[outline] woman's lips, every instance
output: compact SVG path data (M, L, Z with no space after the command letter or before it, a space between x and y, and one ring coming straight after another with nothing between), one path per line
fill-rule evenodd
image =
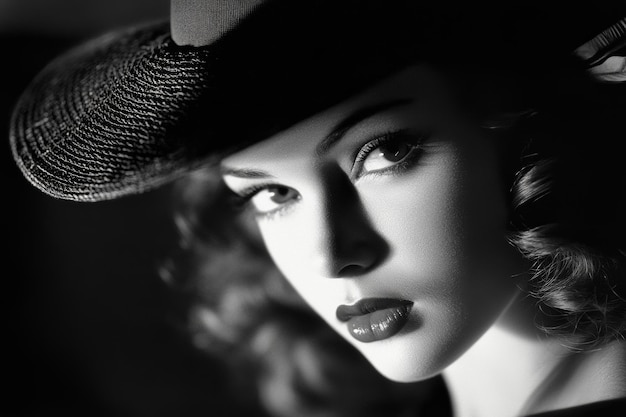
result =
M405 300L385 298L369 298L358 301L355 305L342 305L337 308L336 313L338 320L348 323L348 328L352 337L362 342L371 342L385 339L392 336L402 329L409 319L409 313L412 307L413 302Z

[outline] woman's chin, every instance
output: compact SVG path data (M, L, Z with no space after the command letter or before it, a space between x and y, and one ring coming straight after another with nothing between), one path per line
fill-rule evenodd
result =
M431 378L441 373L447 364L444 358L439 355L432 354L432 352L426 353L419 350L408 335L400 335L386 340L369 343L358 343L357 348L375 369L382 375L391 381L403 383L411 383Z

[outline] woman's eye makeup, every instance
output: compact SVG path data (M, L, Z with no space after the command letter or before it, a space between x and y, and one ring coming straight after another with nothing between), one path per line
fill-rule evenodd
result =
M364 144L358 151L353 158L352 172L351 177L356 180L362 177L372 175L376 176L388 174L399 174L412 167L417 160L423 148L422 146L424 141L429 135L403 130L399 130L380 135Z
M418 160L422 150L424 140L428 138L427 135L406 130L398 130L377 136L356 149L351 155L352 160L351 177L355 180L367 176L397 175L411 168ZM237 205L241 207L252 206L257 216L264 218L272 218L283 213L302 198L299 192L291 187L275 183L266 183L254 185L236 192L237 196Z
M293 188L277 184L259 184L237 192L240 199L239 205L244 205L248 204L253 207L257 215L267 217L271 217L278 214L300 199L300 194Z

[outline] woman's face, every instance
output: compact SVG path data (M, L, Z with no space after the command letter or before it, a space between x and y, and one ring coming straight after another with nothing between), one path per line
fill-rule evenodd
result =
M304 121L272 137L226 158L222 165L225 183L236 193L247 198L267 247L278 268L307 302L326 322L360 351L384 375L395 381L417 381L437 374L466 351L492 325L511 303L518 291L513 275L522 272L520 256L506 241L507 210L495 141L470 122L456 105L443 80L425 66L417 66L402 71L360 95Z

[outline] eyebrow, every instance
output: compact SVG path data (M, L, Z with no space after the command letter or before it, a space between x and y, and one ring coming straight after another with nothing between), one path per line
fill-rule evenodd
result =
M374 115L398 106L402 106L410 103L413 100L409 98L402 98L379 103L372 106L365 107L358 109L349 115L335 126L331 132L317 145L315 152L317 156L322 156L330 150L334 144L341 140L350 129L359 123Z
M330 150L332 146L342 139L349 130L359 123L374 115L393 108L409 104L413 100L410 98L400 98L361 108L350 114L336 125L329 134L325 136L315 149L316 156L322 156ZM273 178L274 176L264 171L255 169L239 169L222 167L221 172L223 176L232 176L240 178L252 179Z
M238 169L225 167L221 167L221 172L222 176L232 176L240 178L250 179L254 179L273 178L273 176L265 171L253 169Z

